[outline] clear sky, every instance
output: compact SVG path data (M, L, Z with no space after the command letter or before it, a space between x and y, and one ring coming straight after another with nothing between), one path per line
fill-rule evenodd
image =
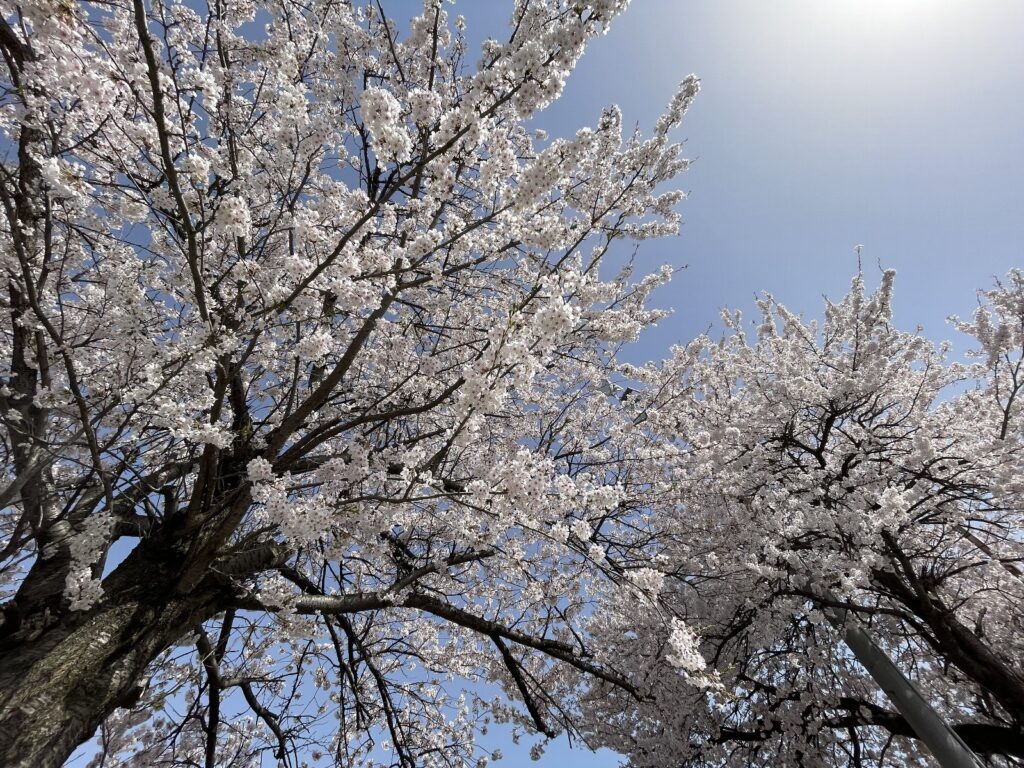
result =
M895 321L909 330L920 324L931 338L959 340L944 320L951 312L967 316L976 304L975 291L1024 261L1024 2L1006 0L634 0L607 36L594 42L570 80L563 98L535 122L557 136L595 123L603 105L619 103L626 122L649 130L680 79L694 71L704 85L680 132L695 163L682 180L691 197L680 206L686 223L679 238L643 244L638 266L651 269L664 262L689 266L657 300L677 312L630 351L631 358L660 359L670 343L687 340L716 322L721 306L751 310L755 293L766 289L794 310L820 316L822 294L842 297L856 268L854 246L861 243L869 282L877 282L877 263L897 269ZM472 38L500 35L512 4L503 0L461 0L452 12L465 14ZM555 745L539 765L608 767L617 763L613 755L592 756ZM531 765L525 750L502 745L507 768Z
M689 267L658 300L678 313L639 345L639 356L658 358L668 344L704 330L724 305L752 308L752 295L766 289L795 310L818 314L823 293L837 297L843 294L857 265L853 247L860 243L869 273L879 264L897 269L896 321L911 328L920 323L931 336L952 337L943 320L951 313L969 314L975 303L974 292L1022 261L1024 246L1024 54L1024 3L1014 0L634 0L606 37L594 41L569 82L564 97L535 122L556 135L593 123L604 105L618 103L627 122L650 128L681 78L692 71L702 77L703 89L680 132L694 165L681 181L691 196L680 206L686 223L679 238L642 245L640 266L670 263ZM511 3L502 0L461 0L453 11L466 15L472 37L501 34Z

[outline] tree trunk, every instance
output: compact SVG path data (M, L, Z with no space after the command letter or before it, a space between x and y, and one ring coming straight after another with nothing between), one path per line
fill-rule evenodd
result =
M217 590L200 588L186 595L174 594L175 578L139 548L108 579L107 593L101 602L88 611L71 614L70 619L44 627L26 626L0 640L0 764L6 768L59 768L118 706L129 706L138 697L139 687L148 665L164 650L216 612Z

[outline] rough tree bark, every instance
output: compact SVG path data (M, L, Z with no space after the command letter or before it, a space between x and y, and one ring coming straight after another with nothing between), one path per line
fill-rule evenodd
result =
M89 739L101 722L119 706L130 706L140 693L146 666L199 623L215 615L225 594L215 583L203 583L184 595L177 590L184 563L170 548L144 544L136 549L106 581L106 598L88 611L70 615L74 618L37 628L38 617L19 626L16 617L11 615L0 629L0 764L13 768L55 768L63 764L78 745Z

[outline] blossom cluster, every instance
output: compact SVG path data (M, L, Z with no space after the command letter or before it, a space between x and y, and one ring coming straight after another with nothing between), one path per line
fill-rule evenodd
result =
M601 265L623 242L677 231L673 183L686 164L660 122L651 138L623 137L621 112L608 107L592 127L554 139L525 121L557 99L583 50L626 6L624 0L510 2L514 22L504 39L483 42L475 68L464 26L440 0L427 0L408 25L384 16L387 4L234 0L208 8L186 3L123 5L28 3L9 10L10 36L35 58L8 55L0 132L22 161L18 222L0 232L5 273L14 281L2 343L6 444L23 474L25 521L3 527L19 533L0 567L0 581L58 586L39 603L62 608L72 624L127 599L124 573L138 567L153 595L212 596L184 625L159 634L178 646L153 662L144 707L166 692L188 716L108 717L109 761L249 764L265 750L307 744L364 765L377 759L378 736L393 723L389 762L432 765L471 759L476 726L499 717L521 733L557 729L590 673L608 674L613 662L580 647L568 662L542 650L569 646L603 602L658 596L658 570L642 571L652 547L641 496L653 488L656 450L633 405L603 395L596 383L630 376L614 359L615 348L663 316L645 304L667 273L648 278ZM481 652L479 627L468 616L506 628L508 654ZM491 702L455 695L456 679L488 680L505 692ZM316 600L375 606L338 619L308 617ZM247 714L229 729L209 714L218 708ZM117 541L130 551L106 577L107 554ZM214 694L210 661L233 683ZM529 700L509 670L509 657L521 668ZM689 102L674 100L673 127ZM37 468L34 440L48 450ZM316 703L296 702L315 688Z

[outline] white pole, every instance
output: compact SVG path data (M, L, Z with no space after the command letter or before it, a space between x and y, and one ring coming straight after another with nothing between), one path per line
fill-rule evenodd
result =
M983 763L952 728L942 718L872 638L858 620L846 610L826 606L824 613L831 623L843 633L844 641L857 659L886 694L900 713L943 768L984 768ZM840 602L827 592L823 595L831 604Z

